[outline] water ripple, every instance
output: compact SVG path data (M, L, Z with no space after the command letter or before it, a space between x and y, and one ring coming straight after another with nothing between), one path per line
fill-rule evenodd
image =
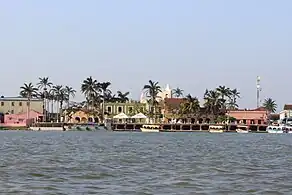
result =
M68 195L79 194L101 194L154 195L223 194L274 194L289 194L292 188L290 180L292 173L292 159L290 155L292 140L290 135L250 134L241 135L237 134L179 133L180 134L170 133L151 134L139 133L87 132L0 132L0 149L1 153L0 160L0 188L4 194L64 194Z

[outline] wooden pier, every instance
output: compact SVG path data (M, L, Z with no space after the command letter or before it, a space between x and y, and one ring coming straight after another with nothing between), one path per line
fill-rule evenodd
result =
M231 124L227 125L221 124L152 124L155 125L159 125L162 132L197 132L208 131L210 125L220 125L225 126L225 131L228 132L236 132L237 126L236 124ZM115 131L139 131L140 129L144 124L138 123L116 123L112 124L112 130ZM253 132L266 132L267 125L247 125L250 131ZM245 125L243 124L237 124L240 125Z

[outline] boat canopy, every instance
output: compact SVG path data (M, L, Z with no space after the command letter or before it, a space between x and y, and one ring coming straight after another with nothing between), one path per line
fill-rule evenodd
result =
M225 127L220 125L221 126L211 126L213 125L209 126L209 129L225 129Z
M129 118L125 113L121 113L119 114L114 116L113 118L118 119L125 119Z

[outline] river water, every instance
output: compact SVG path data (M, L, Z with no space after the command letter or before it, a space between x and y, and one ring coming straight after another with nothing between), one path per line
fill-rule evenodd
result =
M70 195L88 194L129 195L154 195L225 194L292 194L292 160L291 155L292 135L284 134L280 135L272 134L238 134L232 133L220 134L198 133L156 133L102 132L12 132L0 132L1 153L0 166L0 193L5 194L32 194L41 195L50 194L55 195L59 194Z

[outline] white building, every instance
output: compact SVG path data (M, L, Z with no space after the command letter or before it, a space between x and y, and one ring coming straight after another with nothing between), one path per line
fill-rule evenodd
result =
M162 90L159 94L158 92L158 96L156 100L159 102L165 99L166 98L172 98L172 91L169 85L167 84L165 88L166 89L160 89ZM147 103L147 99L148 99L145 93L145 91L142 91L140 99L140 103Z
M286 118L292 118L292 104L285 104L284 107L284 109L279 113L280 117L279 115L280 120L282 120Z

